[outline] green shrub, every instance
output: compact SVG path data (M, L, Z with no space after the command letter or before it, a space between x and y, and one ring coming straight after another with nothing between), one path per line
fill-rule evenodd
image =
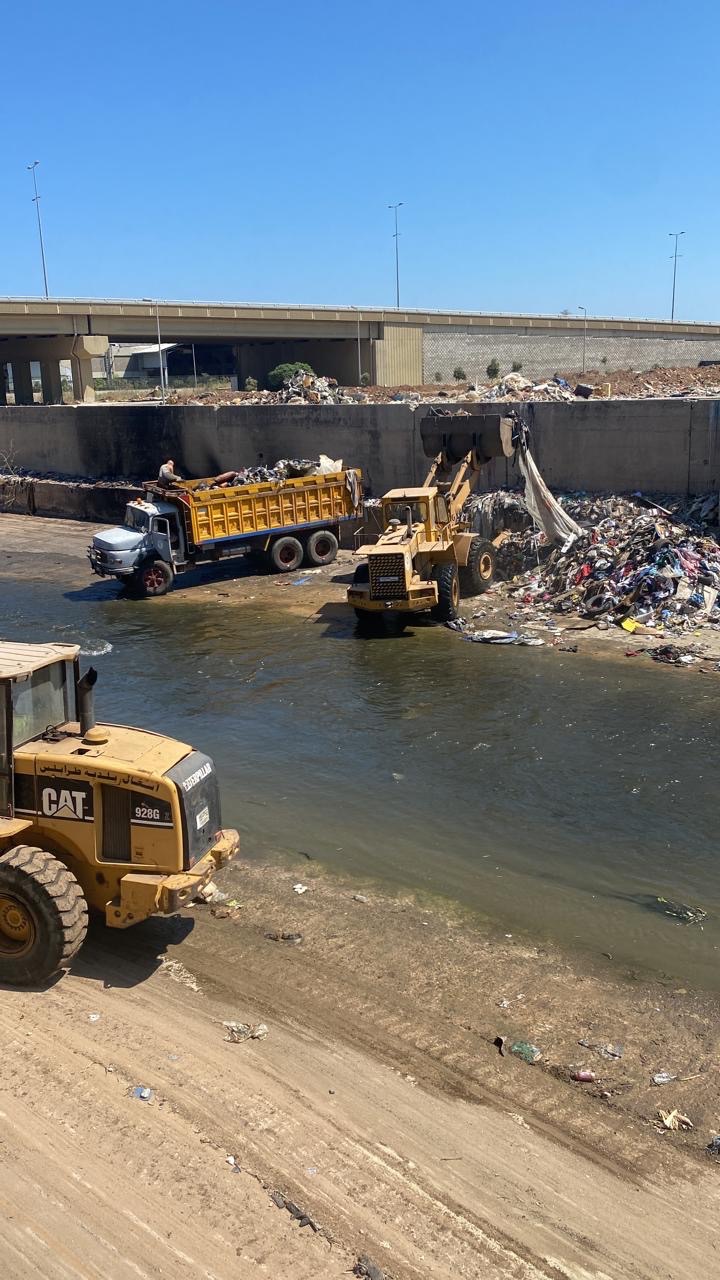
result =
M512 363L512 372L515 373L520 372L523 366L521 361L515 360Z
M499 377L500 371L500 366L497 358L493 357L487 367L486 372L489 379L493 380Z
M434 380L437 384L442 382L442 376L441 372L437 371L434 375Z
M370 385L370 376L368 372L363 372L360 379L360 384L362 387L366 387Z
M258 383L257 379L249 375L245 380L244 387L245 391L250 392L257 391L258 387Z
M467 376L465 371L461 365L457 365L453 371L453 376L454 380L458 381L462 381L466 380Z
M314 375L314 372L310 365L305 362L289 362L280 364L270 371L267 376L267 384L269 389L275 391L281 389L285 382L291 378L298 372L303 371Z

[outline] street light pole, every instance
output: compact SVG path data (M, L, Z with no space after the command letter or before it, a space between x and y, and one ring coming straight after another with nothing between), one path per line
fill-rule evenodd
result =
M163 363L159 311L159 303L155 299L155 313L157 332L157 341L159 361L160 381L162 402L164 405L166 401L165 390L165 382L163 370ZM153 300L149 298L143 298L143 301L153 306Z
M674 243L673 266L672 303L671 306L671 321L674 320L675 299L676 289L676 275L678 252L678 238L686 233L682 231L678 233L669 233L670 237L674 237L675 245Z
M356 312L357 328L357 353L358 375L358 386L361 386L362 376L361 342L360 331L360 312L359 308L355 308Z
M193 374L194 378L194 386L197 390L197 371L196 366L195 345L193 341L192 346Z
M583 342L582 369L582 373L584 374L586 370L586 351L587 329L587 308L582 306L578 306L578 310L582 311L584 315Z
M48 282L47 275L45 254L40 209L40 198L37 187L36 174L36 169L40 162L36 160L29 165L28 164L27 169L32 172L34 188L33 204L35 202L43 272L45 298L49 298Z
M393 205L388 205L388 209L394 210L395 232L394 231L395 247L396 283L396 306L398 310L400 306L399 273L399 246L398 242L399 238L398 223L398 209L402 206L404 202L399 202Z

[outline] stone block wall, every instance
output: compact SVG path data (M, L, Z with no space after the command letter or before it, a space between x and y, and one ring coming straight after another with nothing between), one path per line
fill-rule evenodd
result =
M502 329L497 327L430 325L423 330L423 374L425 383L432 383L439 372L441 382L452 382L454 368L460 364L469 380L487 381L486 368L492 358L497 358L502 373L510 372L513 361L521 361L523 376L541 378L563 371L579 371L582 366L582 328L569 332L524 328ZM654 364L665 366L695 366L701 360L720 359L720 339L706 336L665 338L644 333L630 334L617 330L593 331L589 324L587 338L586 367L610 374L613 369L651 369Z

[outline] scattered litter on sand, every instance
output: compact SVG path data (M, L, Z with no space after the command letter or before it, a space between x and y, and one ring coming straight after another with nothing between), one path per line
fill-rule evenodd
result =
M582 1039L577 1042L582 1047L591 1049L607 1060L618 1060L623 1057L624 1049L623 1044L605 1043L597 1043L591 1042L587 1039Z
M296 894L301 895L309 891L309 886L305 885L300 882L293 885L293 890Z
M299 1222L300 1227L308 1226L316 1233L320 1231L320 1227L316 1221L293 1201L278 1191L274 1191L270 1193L270 1197L273 1202L278 1208L287 1210L290 1215Z
M249 1039L257 1040L261 1040L266 1038L268 1034L268 1028L265 1023L252 1024L248 1024L237 1022L225 1021L221 1024L226 1029L227 1033L224 1040L234 1043L241 1043Z
M277 931L267 931L264 936L269 940L280 941L287 943L297 944L303 941L303 934L299 932Z
M202 994L202 990L196 977L179 961L170 958L165 954L160 961L160 970L174 981L179 983L187 987L198 994Z
M513 1043L510 1050L512 1054L520 1058L527 1063L532 1065L541 1060L542 1056L541 1050L529 1041L520 1040Z
M153 1090L147 1086L137 1085L130 1088L129 1092L131 1097L141 1101L148 1102L153 1100L154 1096Z
M659 1086L674 1082L678 1079L677 1075L672 1074L666 1071L661 1071L655 1073L652 1077L652 1084Z
M211 881L197 892L194 900L208 904L218 905L226 902L228 895L220 890L215 883Z
M657 1126L662 1130L675 1131L688 1131L693 1130L694 1126L690 1119L676 1109L667 1112L662 1110L658 1110L658 1116L661 1122L661 1126Z
M353 1274L357 1277L363 1277L367 1280L387 1280L386 1273L378 1266L366 1255L362 1255L358 1259L353 1268Z

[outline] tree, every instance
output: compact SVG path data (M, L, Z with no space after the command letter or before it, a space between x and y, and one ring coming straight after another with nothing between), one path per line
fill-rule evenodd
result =
M280 364L270 371L267 376L267 385L270 390L278 390L297 373L301 371L314 375L314 372L310 365L305 362L289 362Z
M244 387L245 391L250 392L257 391L258 387L257 379L249 375L245 380Z
M360 384L362 387L366 387L370 385L370 374L367 372L363 372L360 379Z
M491 381L499 377L500 371L500 366L496 357L493 357L488 364L486 371L488 377Z
M442 382L442 375L440 371L436 371L434 375L434 380L437 384Z
M512 372L516 373L521 371L522 367L522 362L515 359L512 363Z
M459 381L465 381L467 376L465 371L461 365L457 365L453 371L453 376L454 380Z

